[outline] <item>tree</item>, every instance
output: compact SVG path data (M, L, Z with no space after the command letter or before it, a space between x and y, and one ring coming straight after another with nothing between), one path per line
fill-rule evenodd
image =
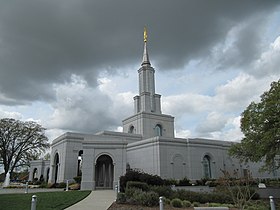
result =
M24 122L13 119L5 118L0 120L0 162L4 167L5 173L6 175L9 171L11 175L15 168L22 166L28 165L29 161L36 159L49 147L48 139L45 135L45 128L35 122L30 121Z
M265 92L261 95L261 101L258 103L252 102L245 110L242 114L241 119L241 130L245 136L242 140L240 144L235 144L230 148L229 153L230 155L238 158L242 161L251 161L256 162L264 160L265 164L262 168L271 171L280 168L280 164L276 162L276 158L278 158L280 154L280 80L277 82L272 82L271 87L269 91Z
M235 206L239 209L244 209L244 208L254 197L258 197L254 188L253 187L254 180L252 178L251 173L244 177L241 177L239 172L238 169L234 170L232 174L225 170L221 170L222 174L223 172L223 177L221 177L217 180L220 186L216 189L225 194L230 195L231 198Z

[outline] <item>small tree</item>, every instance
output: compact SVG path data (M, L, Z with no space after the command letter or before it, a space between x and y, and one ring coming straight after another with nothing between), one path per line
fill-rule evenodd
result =
M223 174L223 178L222 176L218 181L218 182L224 189L223 188L224 193L229 194L235 206L239 209L244 209L244 208L254 196L256 194L255 190L251 187L251 183L253 183L252 175L248 174L247 176L243 177L239 176L238 170L234 170L233 174L231 174L227 171L225 170L221 170Z
M1 164L3 164L5 173L6 175L9 171L11 176L15 168L22 166L28 165L29 161L36 159L49 147L48 139L45 135L45 128L35 122L30 121L24 122L18 120L5 118L0 120L0 156Z

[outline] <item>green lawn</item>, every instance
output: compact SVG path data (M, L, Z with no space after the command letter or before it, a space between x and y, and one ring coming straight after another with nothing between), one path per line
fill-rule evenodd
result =
M32 195L36 194L37 198L37 209L40 210L61 210L68 207L81 200L90 194L91 191L70 191L66 192L64 191L62 192L43 192L31 194L1 194L0 197L0 210L30 210L31 208L31 203Z

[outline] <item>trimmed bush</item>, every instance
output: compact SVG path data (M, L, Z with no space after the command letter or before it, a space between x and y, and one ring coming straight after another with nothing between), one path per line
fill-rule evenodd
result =
M151 191L149 192L142 191L141 189L133 188L127 188L125 194L123 195L119 195L121 196L125 196L126 200L127 203L131 204L149 206L157 206L158 204L158 199L159 197L157 193Z
M66 183L62 182L60 182L57 187L58 188L66 188Z
M173 185L178 185L178 181L175 179L165 179L164 181L164 185L170 186Z
M150 186L150 191L154 191L155 192L160 196L162 196L166 198L172 198L174 193L174 192L171 188L170 186Z
M116 202L120 204L126 203L126 197L125 193L121 193L121 192L117 194L117 198Z
M169 205L170 205L171 202L170 199L164 197L164 204Z
M133 188L135 188L140 189L144 191L148 191L149 189L149 185L148 187L147 183L136 181L128 181L126 187L126 189Z
M125 175L120 177L120 188L121 192L124 192L128 181L135 181L144 182L148 184L149 185L155 185L157 186L162 185L164 184L164 180L160 177L156 175L153 175L139 171L135 170L128 170Z
M152 191L150 192L144 192L142 193L143 195L141 202L142 205L151 207L153 206L157 206L158 204L159 195L156 193Z
M186 177L180 180L179 181L178 185L181 186L190 186L191 184L190 185L190 180Z
M195 207L199 207L200 205L200 203L198 202L193 202L193 206Z
M190 201L184 200L183 201L183 207L191 207L191 205L192 205Z
M77 176L72 178L74 179L76 183L81 184L81 176Z
M183 207L183 203L182 202L179 198L176 198L172 200L171 203L172 206L178 208L182 208Z

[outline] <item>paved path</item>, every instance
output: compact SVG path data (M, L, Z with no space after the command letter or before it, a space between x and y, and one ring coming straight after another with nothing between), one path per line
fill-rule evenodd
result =
M97 191L92 191L89 196L86 197L86 198L70 207L65 209L66 210L107 210L114 201L115 201L116 197L116 192L112 190L95 190Z

